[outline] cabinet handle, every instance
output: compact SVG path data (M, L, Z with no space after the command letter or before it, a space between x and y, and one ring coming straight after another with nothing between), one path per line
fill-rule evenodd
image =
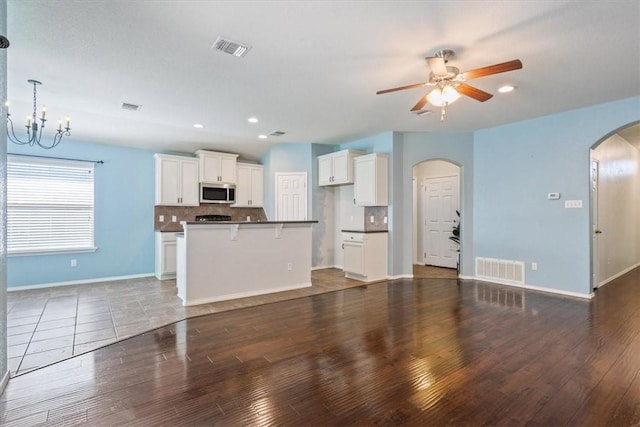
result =
M356 204L356 200L354 197L353 202L354 206Z
M344 242L342 245L342 249L344 250Z

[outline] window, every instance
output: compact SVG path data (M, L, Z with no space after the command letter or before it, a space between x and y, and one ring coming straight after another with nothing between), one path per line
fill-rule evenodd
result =
M7 249L9 254L19 254L74 251L94 251L94 163L78 161L13 156L9 155L7 159Z

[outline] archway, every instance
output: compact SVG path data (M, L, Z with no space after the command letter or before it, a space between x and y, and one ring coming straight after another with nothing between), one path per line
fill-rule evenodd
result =
M634 122L605 136L590 148L591 241L591 279L592 289L596 289L627 273L640 265L640 122Z
M421 278L454 278L458 276L461 245L455 241L456 233L459 238L460 216L455 212L460 210L461 192L461 167L447 160L441 159L430 159L417 164L413 168L413 276Z

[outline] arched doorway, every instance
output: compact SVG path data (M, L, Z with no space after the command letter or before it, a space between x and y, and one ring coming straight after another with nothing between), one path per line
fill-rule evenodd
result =
M591 275L592 289L596 289L627 273L640 265L640 123L636 122L617 130L603 138L590 148L591 187Z
M455 228L459 237L460 219L459 215L461 195L461 167L449 161L440 159L433 159L421 162L413 167L413 276L421 278L454 278L458 276L460 253L460 244L455 242Z

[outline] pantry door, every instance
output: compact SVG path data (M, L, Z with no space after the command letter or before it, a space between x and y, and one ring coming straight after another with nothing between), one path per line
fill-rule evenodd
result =
M459 209L459 175L424 178L423 193L423 231L424 265L452 268L457 268L457 244L449 239L452 229L458 224L458 217L455 211Z
M306 172L291 172L289 173L275 173L276 186L275 220L291 221L298 220L307 220L307 176Z

